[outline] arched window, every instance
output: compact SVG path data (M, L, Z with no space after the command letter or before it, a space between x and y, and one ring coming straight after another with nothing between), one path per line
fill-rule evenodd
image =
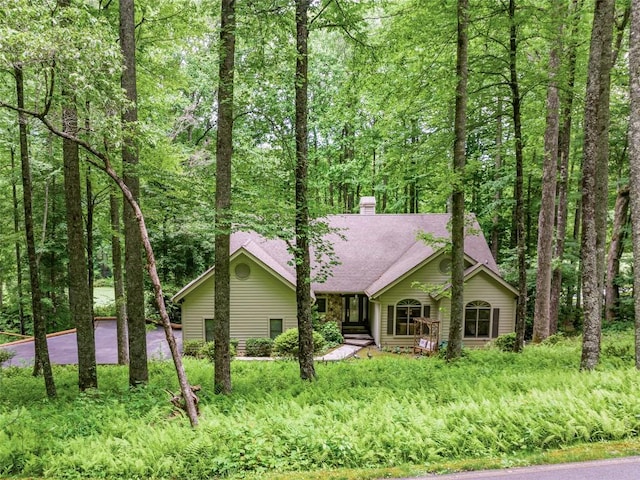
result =
M471 338L490 338L490 323L491 305L484 301L474 301L468 303L465 308L464 337Z
M398 302L396 306L395 325L395 335L414 335L414 331L415 327L414 318L421 316L422 306L419 301L412 299L405 299Z

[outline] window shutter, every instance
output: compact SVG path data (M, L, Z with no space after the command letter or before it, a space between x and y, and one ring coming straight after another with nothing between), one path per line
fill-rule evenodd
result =
M387 330L387 335L393 335L394 333L394 306L389 304L388 309Z
M494 308L493 311L493 318L492 333L492 337L494 338L498 337L499 333L499 317L500 309L498 308Z
M427 318L430 318L430 305L424 305L423 308L423 316Z

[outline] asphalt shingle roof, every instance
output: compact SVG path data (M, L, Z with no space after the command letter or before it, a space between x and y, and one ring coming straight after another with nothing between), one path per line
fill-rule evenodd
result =
M322 283L314 282L312 287L316 294L325 293L365 293L373 295L386 287L438 252L443 247L443 243L428 244L418 237L421 232L426 233L433 238L450 239L448 227L450 214L384 214L366 215L350 214L346 215L334 215L323 218L333 233L325 236L326 241L333 245L334 259L340 262L331 268L332 274ZM295 272L291 256L285 242L279 239L267 239L254 232L234 232L231 241L231 255L243 248L290 283L295 284ZM474 217L470 217L467 235L465 239L465 252L467 256L498 274L498 268L482 233Z

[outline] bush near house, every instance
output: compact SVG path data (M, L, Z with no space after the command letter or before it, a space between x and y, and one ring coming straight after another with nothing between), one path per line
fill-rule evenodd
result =
M274 342L274 340L270 338L249 338L246 340L245 355L248 357L270 357L272 353Z
M213 362L214 360L215 350L214 341L206 342L202 340L188 340L183 342L183 356L189 356L201 359L207 359ZM233 338L230 343L230 353L232 357L236 356L238 341Z
M328 321L320 326L318 330L319 332L324 338L328 344L336 345L343 344L344 338L337 323L333 321Z
M299 350L298 337L299 333L297 327L284 332L275 339L273 351L277 355L285 357L294 357L298 355ZM326 343L324 337L316 331L313 331L313 337L314 353L320 353L324 348Z

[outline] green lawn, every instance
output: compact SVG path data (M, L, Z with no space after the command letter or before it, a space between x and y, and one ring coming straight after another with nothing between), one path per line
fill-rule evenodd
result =
M99 306L103 306L115 303L115 296L113 287L94 287L94 305Z
M603 364L596 372L578 372L579 344L568 341L552 346L528 347L521 356L492 350L474 351L450 366L437 358L385 356L317 365L318 381L310 383L299 382L296 362L233 362L233 395L221 398L212 393L212 366L201 360L185 359L191 382L202 384L200 427L192 431L185 418L172 418L166 390L178 390L172 364L151 363L151 383L137 392L127 390L127 369L115 366L99 368L100 391L79 394L76 387L77 375L74 367L55 368L59 399L47 402L41 379L33 379L30 370L5 369L0 380L0 475L66 478L204 478L221 477L258 478L368 478L483 466L505 466L567 458L553 452L568 452L569 459L639 452L637 437L640 427L640 380L629 354L632 333L619 334L603 343Z

